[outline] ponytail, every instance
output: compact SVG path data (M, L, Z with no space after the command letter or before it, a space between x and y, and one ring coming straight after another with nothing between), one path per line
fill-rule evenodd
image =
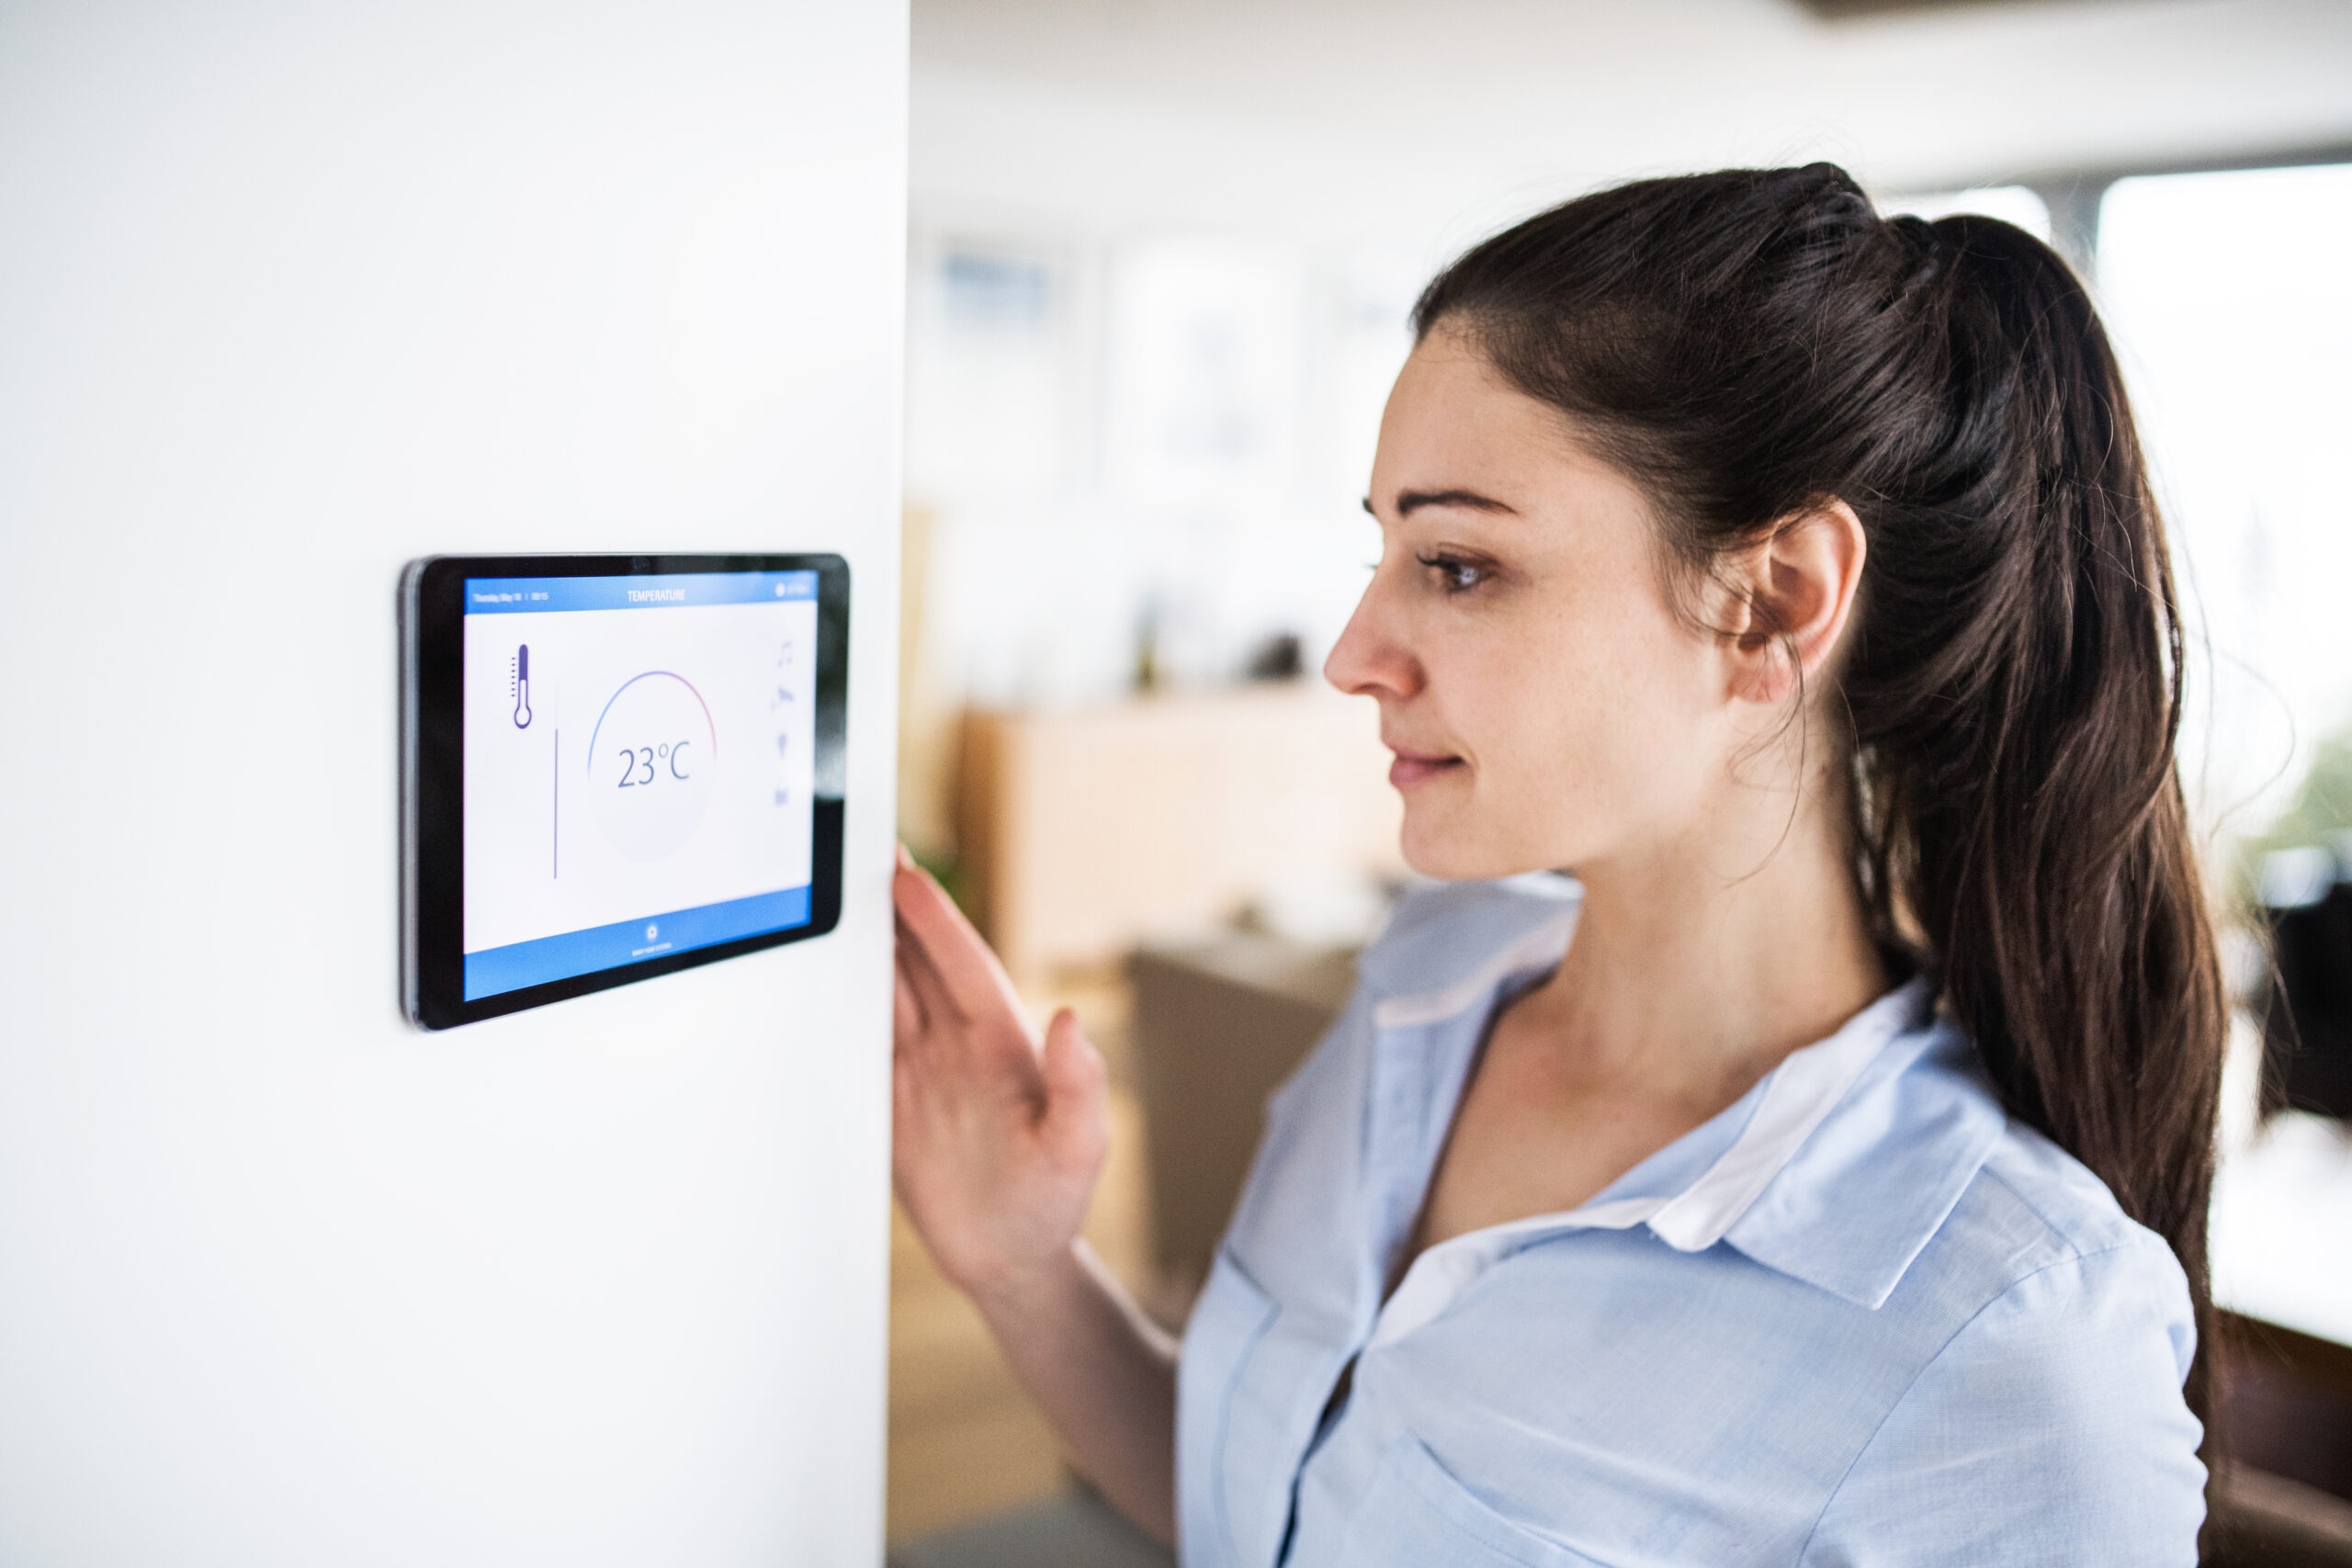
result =
M1846 500L1864 524L1870 547L1838 685L1852 742L1858 867L1882 942L1912 951L1973 1040L2007 1107L2098 1175L2128 1215L2166 1238L2189 1280L2199 1339L2185 1393L2213 1441L2206 1226L2226 1015L2217 956L2173 750L2179 721L2182 639L2163 529L2113 353L2085 288L2050 248L2013 226L1979 217L1882 221L1842 170L1820 164L1641 182L1580 198L1486 242L1437 278L1415 310L1421 335L1442 321L1471 333L1506 378L1573 417L1605 456L1658 496L1669 546L1695 570L1825 496Z
M2200 1345L2186 1392L2199 1418L2210 1418L2211 1371L2206 1233L2227 1005L2176 759L2183 646L2168 554L2115 356L2084 288L2051 249L2007 223L1962 216L1906 232L1951 278L1939 295L1956 425L1983 446L1982 477L1963 493L1938 498L1981 542L1982 574L1954 614L1947 549L1901 539L1899 525L1873 531L1874 596L1842 680L1871 785L1862 827L1876 914L1884 931L1915 922L1955 1018L1968 1030L2011 1112L2049 1135L2102 1179L2128 1215L2166 1237L2190 1280Z

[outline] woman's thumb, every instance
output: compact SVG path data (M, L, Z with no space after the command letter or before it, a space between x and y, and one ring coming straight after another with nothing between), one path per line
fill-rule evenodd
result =
M1107 1073L1101 1055L1084 1035L1072 1010L1065 1007L1055 1013L1046 1029L1040 1067L1047 1098L1041 1132L1063 1158L1091 1164L1100 1159L1108 1143L1105 1112Z

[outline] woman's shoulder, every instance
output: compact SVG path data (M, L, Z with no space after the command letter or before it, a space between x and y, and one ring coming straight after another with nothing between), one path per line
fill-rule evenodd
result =
M2201 1429L2180 1392L2196 1344L2187 1276L2163 1239L2131 1220L2098 1179L2042 1135L2012 1120L1918 1269L1920 1295L1941 1295L1942 1327L1823 1512L1803 1563L1907 1560L2192 1562L2202 1505Z
M1979 1073L1969 1089L1984 1099L2000 1128L1919 1264L1942 1288L1984 1308L2007 1297L2015 1306L2030 1297L2053 1309L2080 1312L2086 1294L2120 1291L2163 1308L2161 1314L2185 1337L2191 1316L2186 1274L2164 1237L2132 1219L2106 1183L2070 1152L2003 1109ZM2043 1291L2020 1290L2039 1276L2048 1276ZM2188 1347L2183 1343L2180 1370L2186 1372Z
M1721 1235L1748 1257L1874 1312L1892 1303L1897 1316L1954 1327L2040 1270L2111 1253L2123 1272L2151 1276L2187 1311L2186 1280L2163 1238L2132 1220L2097 1173L2008 1110L1968 1035L1939 1003L1928 981L1915 979L1856 1019L1839 1039L1879 1013L1894 1030L1853 1073L1781 1167Z
M2085 1338L2111 1337L2126 1321L2168 1352L2170 1387L2177 1389L2196 1348L2193 1312L2186 1272L2164 1237L2132 1219L2102 1179L2052 1140L2012 1116L1946 1227L1947 1243L1934 1267L1947 1280L1969 1280L1968 1291L1983 1301L1971 1325L1978 1341L2007 1341L2015 1353L2074 1360Z
M1755 1263L1813 1285L1869 1315L1849 1320L1847 1331L1882 1345L1890 1366L1922 1367L1948 1348L1952 1361L1984 1356L2014 1368L2076 1357L2081 1337L2112 1335L2127 1321L2161 1370L2151 1393L2176 1401L2194 1343L2188 1279L2163 1237L2133 1221L2095 1172L2005 1108L1966 1034L1931 1005L1878 1051L1723 1236Z
M1917 1238L1917 1256L1890 1269L1892 1289L1846 1323L1851 1355L1875 1341L1884 1359L1883 1412L1826 1507L1803 1563L1867 1561L2003 1561L2191 1562L2201 1502L2200 1430L2180 1392L2196 1344L2187 1275L2162 1236L2133 1221L2103 1181L2068 1151L2004 1110L1964 1037L1946 1022L1921 1035L1923 1049L1863 1107L1890 1129L1883 1140L1854 1147L1847 1180L1814 1190L1820 1224L1885 1244L1884 1267ZM1922 1209L1902 1226L1869 1231L1865 1213L1896 1211L1949 1170L1949 1210L1937 1219Z
M1980 1179L2013 1207L2030 1242L2018 1248L2018 1270L2111 1252L2151 1254L2165 1260L2159 1267L2177 1275L2180 1271L2162 1236L2131 1219L2109 1187L2078 1159L2035 1129L2011 1116L1986 1160Z

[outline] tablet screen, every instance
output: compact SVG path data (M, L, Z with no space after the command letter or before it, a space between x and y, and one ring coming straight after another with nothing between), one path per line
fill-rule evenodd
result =
M815 815L819 575L814 570L463 579L462 997L468 1002L800 927L811 920Z

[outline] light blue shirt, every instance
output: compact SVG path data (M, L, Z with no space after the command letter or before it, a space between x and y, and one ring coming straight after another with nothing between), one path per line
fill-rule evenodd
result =
M1730 1568L1748 1564L2193 1564L2203 1503L2199 1427L2180 1393L2194 1345L2187 1282L2164 1241L2125 1217L2103 1184L2051 1142L2006 1117L1963 1039L1915 980L1787 1060L1724 1112L1644 1161L1579 1209L1459 1236L1425 1252L1384 1301L1494 1007L1559 961L1572 933L1579 892L1566 878L1533 876L1418 893L1363 959L1357 993L1328 1039L1270 1102L1265 1141L1182 1345L1178 1419L1180 1547L1186 1568L1607 1564L1613 1568Z

